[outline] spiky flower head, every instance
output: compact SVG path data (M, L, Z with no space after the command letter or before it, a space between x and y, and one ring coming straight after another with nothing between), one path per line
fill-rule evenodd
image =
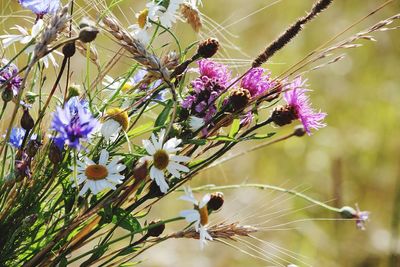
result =
M25 8L29 9L39 17L43 17L43 15L48 14L55 14L58 10L60 6L60 0L19 0L19 3Z
M327 114L322 112L316 112L311 106L309 97L306 93L311 90L304 88L306 80L303 81L299 76L292 82L284 88L284 100L286 101L287 105L283 107L277 107L272 114L271 118L277 125L281 126L290 123L292 120L297 119L301 122L304 128L308 135L311 135L311 129L317 130L327 125L323 121Z
M88 109L86 101L79 101L77 97L73 97L66 103L64 107L59 106L53 114L53 119L51 123L51 128L58 132L58 136L54 138L56 143L61 150L65 144L74 149L80 149L82 145L82 141L88 140L90 135L94 132L99 125L98 119L95 119Z

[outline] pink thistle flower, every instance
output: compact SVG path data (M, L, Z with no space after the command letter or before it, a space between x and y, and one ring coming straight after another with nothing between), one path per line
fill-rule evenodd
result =
M231 73L225 65L207 59L203 59L198 62L199 68L200 77L192 81L192 85L196 92L199 92L212 85L217 85L220 87L226 87L231 79Z
M254 97L262 94L274 87L275 83L271 81L270 77L270 73L265 73L266 71L262 68L253 68L245 75L241 81L241 87L248 90L250 93L252 97Z
M327 114L320 112L316 112L311 106L310 100L306 93L311 90L303 88L305 84L306 80L302 81L300 77L296 79L285 88L284 99L287 102L288 110L291 110L295 118L299 119L303 125L306 132L311 136L311 129L317 130L326 126L326 124L322 122Z

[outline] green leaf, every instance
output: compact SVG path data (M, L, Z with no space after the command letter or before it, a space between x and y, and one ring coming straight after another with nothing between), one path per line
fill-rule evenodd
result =
M270 132L272 133L262 134L257 134L253 136L250 137L250 139L252 139L256 140L269 138L275 135L277 133L275 132Z
M229 136L230 138L234 138L238 132L240 128L240 120L239 118L235 118L233 122L230 129Z
M132 215L126 211L120 208L117 208L113 210L113 217L112 221L114 224L118 224L118 226L131 232L139 231L141 228L139 221Z
M214 136L216 137L212 137L207 140L217 141L232 142L238 142L238 140L234 138L227 136Z
M191 140L187 140L186 142L192 144L199 145L201 146L206 144L207 140L205 139L189 139Z
M166 105L162 112L160 114L157 118L155 122L155 127L157 127L164 126L168 119L170 111L171 111L173 104L172 100L171 102L170 100Z
M145 133L153 130L153 124L150 120L149 122L142 124L136 127L127 133L130 138L133 138Z

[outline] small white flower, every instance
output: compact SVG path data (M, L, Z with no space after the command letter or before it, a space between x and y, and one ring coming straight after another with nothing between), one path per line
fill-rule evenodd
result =
M188 172L191 170L189 168L179 163L182 162L188 162L191 158L174 154L180 150L179 145L181 142L181 140L176 138L171 138L162 145L165 133L164 129L159 132L158 138L152 133L151 140L143 140L143 145L149 155L142 158L141 161L152 161L153 165L150 169L150 178L155 181L160 188L161 192L166 193L169 188L168 184L166 181L164 173L166 170L175 177L179 179L180 177L180 172Z
M189 125L192 131L196 131L202 127L203 127L205 123L204 120L204 119L193 116L190 116L189 119Z
M177 11L179 10L180 6L184 1L185 0L170 0L169 4L166 10L162 12L159 16L159 20L161 24L162 25L167 28L171 28L173 23L175 23L177 19Z
M95 163L90 159L86 157L84 161L78 161L76 166L78 172L77 179L79 185L85 183L82 188L79 194L82 195L86 193L88 189L95 195L100 192L107 188L115 190L116 188L116 184L120 184L125 177L119 173L124 170L126 166L122 164L118 163L121 159L119 157L115 157L108 165L107 163L109 159L109 154L104 148L101 152L98 164Z
M39 19L33 26L31 30L29 31L18 25L14 25L16 26L11 28L11 29L19 31L20 34L2 35L1 34L0 39L4 39L2 41L4 48L6 48L11 45L17 42L25 45L31 42L34 42L30 46L25 49L25 53L33 53L35 46L35 40L44 29L45 27L43 20ZM55 67L59 67L53 55L50 53L44 57L39 60L45 65L47 69L49 66L49 59ZM54 51L54 53L62 55L59 51Z
M199 233L200 246L202 250L207 243L207 240L213 240L207 230L208 218L208 211L207 204L211 198L210 194L204 195L201 201L197 201L194 197L190 187L184 187L185 195L181 196L180 199L194 204L194 209L189 210L185 210L180 212L180 216L185 218L186 221L190 223L194 223L195 230Z
M193 7L199 6L203 6L202 0L186 0L185 2Z

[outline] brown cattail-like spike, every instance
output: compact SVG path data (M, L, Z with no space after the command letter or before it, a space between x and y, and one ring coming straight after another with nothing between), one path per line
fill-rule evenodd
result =
M293 24L272 43L253 61L252 68L259 67L275 54L278 51L291 41L302 29L305 24L313 19L321 12L327 8L334 0L318 0L314 5L309 13L305 16L299 19Z

